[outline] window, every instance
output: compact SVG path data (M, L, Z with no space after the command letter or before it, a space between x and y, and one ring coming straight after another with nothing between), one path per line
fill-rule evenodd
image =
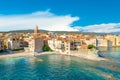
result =
M66 53L69 54L69 52Z
M13 40L14 41L15 41L14 37Z
M68 45L65 46L68 47Z
M68 50L68 48L65 49Z

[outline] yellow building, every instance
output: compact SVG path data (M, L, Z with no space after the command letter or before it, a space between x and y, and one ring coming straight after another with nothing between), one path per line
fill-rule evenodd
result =
M116 36L116 46L120 46L120 36Z
M116 36L112 35L108 35L104 37L112 43L111 46L114 47L116 46Z

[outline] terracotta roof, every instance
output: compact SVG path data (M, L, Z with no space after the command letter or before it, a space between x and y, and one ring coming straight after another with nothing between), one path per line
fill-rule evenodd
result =
M87 49L87 45L82 45L81 48L83 49Z

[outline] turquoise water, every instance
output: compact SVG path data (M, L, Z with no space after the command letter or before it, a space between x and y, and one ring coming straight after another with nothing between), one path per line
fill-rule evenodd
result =
M111 60L106 62L102 61L91 61L74 57L59 55L45 55L39 56L36 58L21 57L17 58L1 59L0 60L0 80L120 80L120 55L120 49L106 49L108 50L103 52L103 53L105 57L110 59ZM44 61L39 61L42 59ZM113 51L114 55L112 53Z

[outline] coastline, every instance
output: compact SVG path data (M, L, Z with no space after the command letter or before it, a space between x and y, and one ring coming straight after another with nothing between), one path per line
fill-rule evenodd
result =
M45 55L56 54L61 55L72 56L85 59L95 61L107 61L108 59L96 56L95 54L91 55L91 54L86 55L78 54L65 54L57 52L47 52L35 53L35 54L32 52L22 52L20 53L16 53L3 55L0 55L0 59L9 58L22 57L32 57L36 56Z
M21 53L15 53L7 54L3 55L5 54L1 55L0 54L0 59L7 58L8 58L21 57L31 57L35 56L31 53L23 52L19 52Z
M82 55L78 54L80 55L69 54L68 55L81 58L94 61L107 61L108 59L100 57L94 55L92 56L93 55L88 55L86 56Z
M107 61L108 59L96 56L95 54L91 55L92 54L84 55L80 54L82 55L79 54L67 54L56 52L43 52L36 55L43 55L56 54L60 55L71 56L85 59L95 61Z

